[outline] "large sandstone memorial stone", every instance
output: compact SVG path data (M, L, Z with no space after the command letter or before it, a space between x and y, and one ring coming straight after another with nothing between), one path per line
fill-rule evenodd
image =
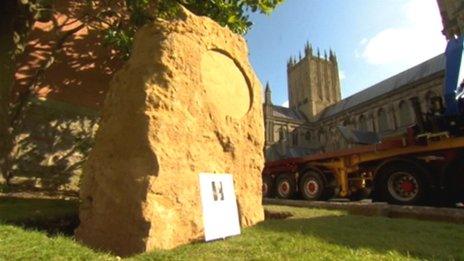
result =
M199 186L199 172L233 174L241 227L248 227L264 219L261 201L261 172L264 161L263 154L264 134L261 101L261 86L249 63L247 45L243 38L220 26L208 18L195 16L184 9L182 17L174 22L159 20L141 29L137 34L132 55L129 61L114 77L103 109L101 126L97 133L95 146L87 161L81 186L80 227L75 231L78 240L92 247L125 256L154 249L168 249L204 238Z

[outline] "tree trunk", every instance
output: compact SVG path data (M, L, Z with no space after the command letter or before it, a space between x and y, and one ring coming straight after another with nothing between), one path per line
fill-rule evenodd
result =
M12 145L12 138L10 134L9 105L10 100L14 74L14 54L16 49L14 39L14 27L16 12L16 8L12 7L16 1L7 0L2 2L0 5L1 15L3 21L0 24L0 171L8 182L7 174L8 168L5 164L7 155Z

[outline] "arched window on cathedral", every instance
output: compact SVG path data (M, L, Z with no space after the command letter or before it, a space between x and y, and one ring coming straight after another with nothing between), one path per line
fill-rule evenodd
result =
M326 141L324 132L325 131L321 130L319 132L319 141L321 145L325 146Z
M367 120L365 115L361 115L359 118L358 125L359 126L358 129L363 131L367 131L368 129Z
M412 117L412 112L409 103L405 102L406 101L401 101L399 104L399 120L400 126L403 126L411 124L413 120Z
M310 142L312 137L311 138L311 133L308 129L305 134L305 140L308 142Z
M329 141L330 139L330 149L334 150L344 148L346 145L345 140L337 129L336 127L331 127L330 130L330 134L328 138Z
M432 102L433 98L438 96L435 92L431 91L428 91L425 96L426 104L427 106L426 111L429 112L432 108Z
M279 132L279 141L283 141L285 137L285 132L284 127L280 127Z
M378 111L378 122L379 132L381 132L385 131L389 129L389 125L387 116L386 111L382 108L381 107Z
M275 126L274 129L274 134L273 136L274 142L278 142L280 140L281 136L281 127L277 126Z
M292 133L292 142L293 146L298 146L298 130L295 129Z

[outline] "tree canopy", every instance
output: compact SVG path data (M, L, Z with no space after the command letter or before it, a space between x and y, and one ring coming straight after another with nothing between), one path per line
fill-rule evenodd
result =
M249 18L250 13L259 12L267 15L285 0L77 0L73 1L63 0L0 0L0 16L3 20L0 24L0 171L8 180L11 167L11 153L13 146L13 137L25 105L29 99L34 93L37 82L58 58L65 43L71 40L73 35L86 26L103 34L103 43L108 45L113 50L119 51L118 57L125 59L129 57L135 33L138 28L159 18L168 19L177 19L182 5L196 15L207 16L236 33L245 34L253 24ZM54 30L46 32L51 35L49 55L43 58L27 87L19 92L15 99L11 98L12 89L16 67L16 58L23 53L28 42L28 36L36 21L52 23ZM79 22L79 26L65 29L59 22L57 17L60 12L71 19ZM58 6L67 3L72 8L64 10L58 10Z
M247 32L252 25L252 23L249 18L249 14L256 12L267 14L271 13L275 7L285 0L87 0L82 2L86 5L86 20L91 21L105 23L104 29L106 32L105 42L122 51L126 59L129 55L133 39L137 29L142 26L158 17L168 19L172 19L176 17L180 9L180 5L185 7L197 15L208 16L220 24L227 27L236 33L243 34ZM36 20L44 22L53 19L53 4L58 0L19 0L21 13L20 16L24 19L23 24L30 28L31 22ZM23 50L23 45L19 39L23 39L25 37L20 37L16 42L19 51ZM22 30L20 36L25 36L26 30Z
M162 0L158 1L154 0L126 0L125 3L130 16L128 26L113 26L107 29L106 41L124 52L128 56L135 32L137 28L151 21L156 17L167 18L175 18L180 9L180 5L182 5L197 15L208 16L220 24L227 27L236 33L242 34L246 33L253 23L249 20L249 13L258 11L264 14L269 14L279 4L284 0Z

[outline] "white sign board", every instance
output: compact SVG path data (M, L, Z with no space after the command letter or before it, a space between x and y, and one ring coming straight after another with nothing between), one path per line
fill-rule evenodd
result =
M199 178L200 190L204 224L205 237L205 241L207 241L224 238L226 237L240 234L240 227L235 193L232 174L218 174L200 173Z

